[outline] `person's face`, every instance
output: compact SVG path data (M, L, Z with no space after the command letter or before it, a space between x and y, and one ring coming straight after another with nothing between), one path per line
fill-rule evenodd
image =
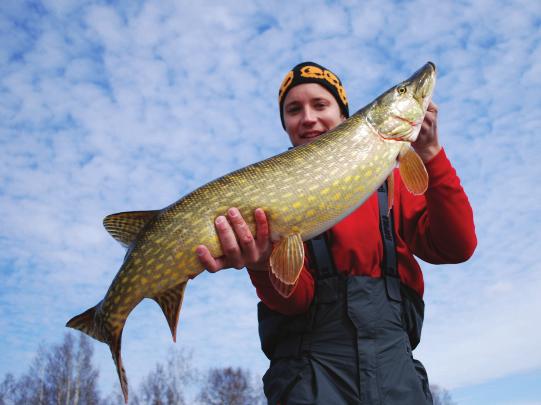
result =
M306 83L295 86L291 89L286 96L283 106L284 110L283 112L285 128L294 147L311 142L324 133L340 124L345 119L336 100L329 91L322 86L316 83Z

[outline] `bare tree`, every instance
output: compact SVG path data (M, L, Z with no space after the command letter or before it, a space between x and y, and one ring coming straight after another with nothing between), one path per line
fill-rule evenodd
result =
M97 405L100 401L97 387L98 371L93 367L91 362L93 353L93 348L88 338L80 333L77 345L74 336L70 333L66 333L62 344L55 346L48 352L44 372L44 391L42 395L46 400L45 404L52 403L66 405Z
M217 405L251 405L261 403L261 392L255 388L250 381L251 379L249 372L240 368L235 368L228 367L219 369L210 369L207 380L200 392L198 399L202 404Z
M5 375L4 380L0 384L0 405L10 405L15 403L16 394L17 390L17 384L16 380L12 374L9 373Z
M88 338L81 334L76 345L74 336L66 332L63 342L48 349L43 346L39 348L35 358L27 373L22 376L17 380L12 376L8 374L0 387L0 405L18 405L27 404L46 405L50 404L67 405L98 405L100 401L97 385L98 372L93 366L91 361L93 350Z
M98 382L99 373L98 369L94 368L92 364L93 348L92 344L89 338L82 334L79 334L79 341L75 355L74 364L74 376L72 377L73 383L73 392L71 405L86 405L97 404L100 402L100 398L97 386Z
M433 404L436 405L456 405L456 402L454 402L451 395L448 390L445 389L437 385L431 385L430 388L433 398Z
M252 383L251 388L252 386L253 400L253 404L256 405L266 405L267 403L267 399L265 396L263 386L263 381L261 375L259 375L255 374L252 378Z
M187 389L195 380L194 372L191 363L191 355L179 350L170 350L168 357L167 365L157 364L155 370L148 375L140 386L139 397L142 403L152 405L161 405L174 404L183 405L187 403L186 399Z
M25 405L29 404L44 405L54 404L63 405L123 405L124 401L117 382L111 394L102 400L97 389L98 371L92 364L93 349L90 340L81 333L77 338L66 332L61 344L40 347L28 371L17 379L11 374L6 374L0 384L0 405ZM166 405L173 404L180 405L196 403L196 399L203 404L238 405L257 405L265 403L262 394L261 382L251 378L249 371L229 367L210 370L202 388L191 360L192 355L183 351L171 350L165 365L157 364L155 369L145 378L137 389L131 389L129 405Z
M33 404L45 404L44 390L45 391L44 373L46 354L45 348L41 347L38 351L28 372L17 380L10 374L6 375L0 387L0 404L5 405L20 405L32 403Z
M100 402L100 405L125 405L124 397L123 397L121 388L119 382L115 380L112 390L108 396ZM136 393L135 390L131 389L129 395L129 405L143 405Z
M141 396L145 403L152 405L163 405L176 403L181 404L185 403L183 396L176 388L176 383L171 384L168 380L166 372L162 364L158 364L155 370L147 376L141 387Z

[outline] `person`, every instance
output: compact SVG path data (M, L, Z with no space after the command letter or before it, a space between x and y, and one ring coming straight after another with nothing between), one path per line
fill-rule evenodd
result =
M415 256L434 264L463 262L472 255L477 244L471 206L457 176L440 143L437 122L438 107L430 103L417 140L412 145L423 161L429 175L429 186L424 195L413 195L406 190L397 169L394 173L394 202L390 217L386 216L386 187L382 187L356 210L325 233L305 244L306 259L294 291L287 299L276 292L269 279L269 259L272 249L268 222L262 209L255 209L256 232L253 236L236 207L216 219L216 228L224 254L214 258L203 244L196 251L202 264L212 273L227 268L246 268L260 300L258 307L259 326L262 348L270 360L270 367L263 378L265 394L270 404L432 404L426 370L411 354L419 341L424 311L422 298L424 291L423 274ZM347 97L339 77L324 67L311 61L296 65L286 76L279 90L279 110L282 124L294 147L311 142L335 127L350 116Z

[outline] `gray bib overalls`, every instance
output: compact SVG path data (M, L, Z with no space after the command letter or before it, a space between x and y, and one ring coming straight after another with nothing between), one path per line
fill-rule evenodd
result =
M419 343L424 307L421 298L410 289L400 284L397 272L391 217L387 217L386 188L382 187L378 192L381 218L380 222L385 249L384 276L377 278L362 276L345 276L335 270L329 255L324 249L316 249L311 245L312 255L317 268L314 299L310 309L306 314L295 316L285 316L272 311L261 302L258 307L259 326L262 348L271 361L269 369L263 378L265 394L269 404L291 405L308 404L334 405L343 404L383 405L406 404L419 405L432 404L427 375L422 364L413 358L411 349ZM317 237L318 244L326 239Z

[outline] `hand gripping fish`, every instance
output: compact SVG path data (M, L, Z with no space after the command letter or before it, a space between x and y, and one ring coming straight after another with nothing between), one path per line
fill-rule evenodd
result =
M71 319L66 325L109 345L126 403L128 398L127 380L121 357L121 337L126 318L143 298L151 298L159 304L167 320L174 340L186 283L204 270L195 253L196 246L206 244L214 258L223 255L214 224L215 218L226 213L228 208L237 206L253 234L255 230L254 210L259 207L265 211L270 227L273 249L269 277L279 293L287 297L292 293L303 264L304 255L303 242L329 229L361 205L387 178L392 180L392 172L399 162L400 174L406 186L412 193L421 194L427 189L428 175L420 158L409 145L416 140L435 85L435 65L429 62L405 81L390 89L334 129L312 142L228 174L201 187L161 210L128 212L109 215L104 220L104 226L111 235L128 249L123 263L103 299L94 307Z

